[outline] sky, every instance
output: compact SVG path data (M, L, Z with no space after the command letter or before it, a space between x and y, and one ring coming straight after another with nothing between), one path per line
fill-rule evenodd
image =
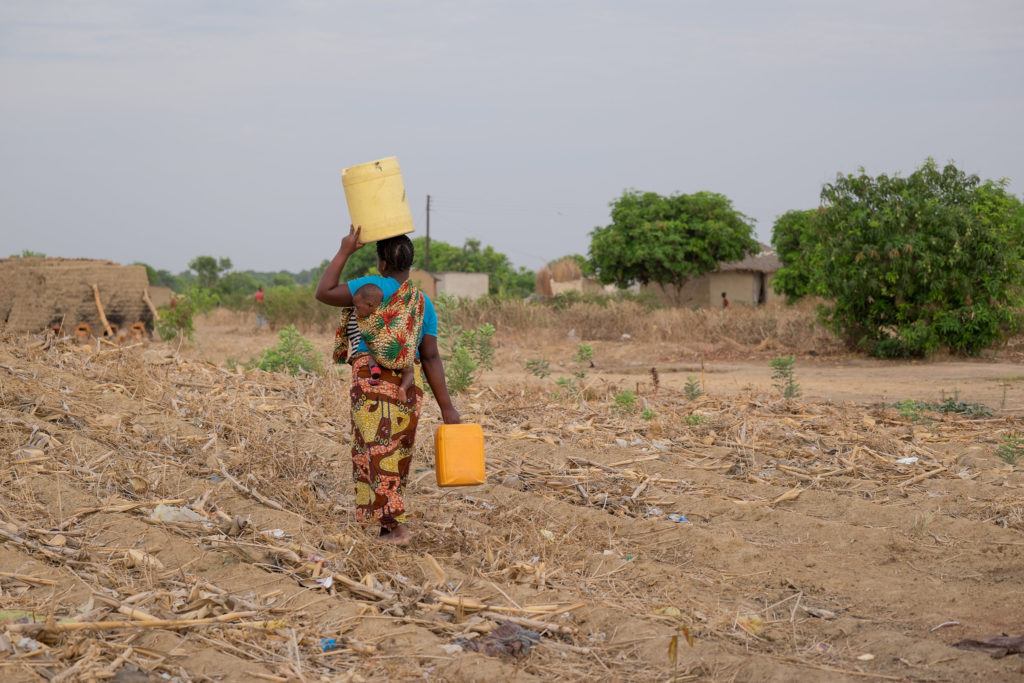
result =
M1009 178L1012 192L1024 193L1024 4L1018 0L712 0L544 0L407 2L396 0L75 1L4 0L0 13L0 256L29 249L53 255L145 262L177 272L196 254L229 256L237 269L302 270L332 256L349 224L339 169L390 155L399 156L419 235L423 233L425 195L432 194L431 237L458 244L474 236L531 269L566 253L586 253L591 229L608 223L609 204L627 188L663 193L716 191L756 221L757 237L768 242L775 217L790 209L816 207L821 186L841 172L908 173L930 156L986 178Z

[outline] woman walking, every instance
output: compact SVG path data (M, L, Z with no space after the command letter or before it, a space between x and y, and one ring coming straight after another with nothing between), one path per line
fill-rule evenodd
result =
M446 424L460 423L460 417L450 398L437 345L437 316L432 302L423 294L422 323L418 343L414 385L408 392L406 402L399 399L402 372L382 368L371 376L371 367L376 365L363 340L352 353L351 409L352 417L352 457L357 522L379 523L382 541L403 545L408 544L412 536L408 528L404 488L410 467L418 422L424 398L423 379L424 374ZM340 282L340 275L352 254L364 245L359 241L360 229L353 226L320 279L316 293L317 300L333 306L348 307L353 305L353 294L367 284L381 288L385 305L408 279L414 256L413 243L404 235L379 241L376 245L379 275L366 276L344 283Z

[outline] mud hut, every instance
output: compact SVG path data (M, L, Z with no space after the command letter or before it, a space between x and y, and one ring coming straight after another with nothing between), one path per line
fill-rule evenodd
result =
M83 259L33 258L0 258L0 330L19 333L32 332L59 328L69 334L81 325L87 325L92 334L107 335L140 322L152 330L153 313L146 301L148 282L145 266L125 266L110 261Z
M541 296L549 298L561 294L569 292L591 293L603 291L601 287L594 279L585 277L577 261L572 257L564 257L546 265L537 271L535 278L535 293Z
M782 266L778 256L768 247L762 244L762 251L735 262L721 263L715 271L688 280L682 287L666 286L652 283L642 287L642 291L653 295L664 304L700 308L711 308L722 307L722 292L732 305L756 306L775 303L779 300L771 285L775 273Z

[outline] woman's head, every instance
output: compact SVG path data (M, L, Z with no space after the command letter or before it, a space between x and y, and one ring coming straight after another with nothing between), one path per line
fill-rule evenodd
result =
M403 273L407 271L412 267L414 256L414 249L412 241L405 235L398 236L378 241L376 246L378 258L378 270L383 275Z

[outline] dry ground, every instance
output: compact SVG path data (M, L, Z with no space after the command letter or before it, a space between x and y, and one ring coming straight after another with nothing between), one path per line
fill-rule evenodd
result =
M1021 374L1013 365L997 363L880 364L836 359L800 359L797 370L807 398L786 403L772 393L764 356L748 362L705 360L706 396L688 402L678 387L700 364L666 344L598 343L583 397L554 396L554 384L521 371L525 359L542 356L566 368L575 342L549 342L539 349L503 339L497 369L460 402L465 418L482 422L488 434L489 483L475 489L439 490L433 483L429 435L438 411L427 409L409 493L419 537L408 550L382 546L351 523L346 445L348 413L344 373L300 378L224 370L225 357L246 359L274 338L231 325L206 325L195 347L80 348L9 340L0 346L0 537L0 609L32 609L44 623L0 627L0 677L4 680L149 680L149 675L191 680L438 680L829 680L1010 681L1024 676L1024 659L953 649L956 640L1024 631L1024 472L995 456L1005 435L1023 432ZM507 618L545 633L537 646L518 659L445 649L459 637L481 636ZM901 398L936 400L953 391L996 408L992 416L899 412L884 402ZM654 418L614 410L611 396L621 388L637 389ZM201 520L174 524L149 519L158 502L194 509ZM92 622L188 619L186 627L92 626L75 631L70 620ZM338 649L323 653L320 638L335 638ZM661 368L658 389L647 372L650 365ZM686 514L685 524L667 520L668 513Z

